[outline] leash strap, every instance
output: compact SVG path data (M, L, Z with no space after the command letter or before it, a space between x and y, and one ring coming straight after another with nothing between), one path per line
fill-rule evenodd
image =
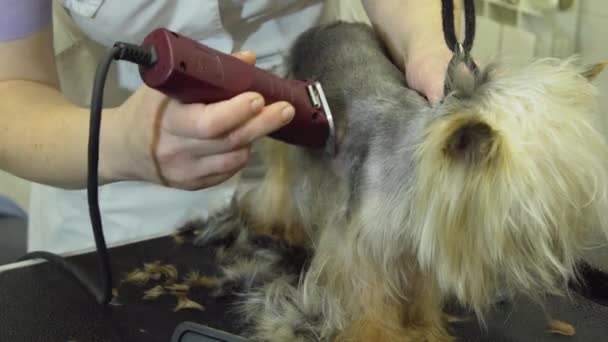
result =
M444 38L448 47L452 52L456 53L463 49L468 54L471 50L473 45L473 41L475 37L476 24L475 19L475 11L474 0L464 0L465 20L465 37L462 44L458 42L455 32L454 17L454 9L453 0L442 0L442 14Z
M476 24L474 0L464 0L465 28L465 35L462 43L458 41L455 31L454 18L454 0L442 0L442 17L444 37L447 47L453 52L453 56L449 64L447 76L451 75L451 71L460 63L464 63L470 71L477 75L478 67L470 56L470 52L473 46L473 42L475 37ZM444 94L449 92L449 85L447 81Z

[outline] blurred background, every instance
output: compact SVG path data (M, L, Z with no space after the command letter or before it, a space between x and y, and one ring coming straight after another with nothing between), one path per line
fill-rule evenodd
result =
M608 1L604 0L476 0L477 28L473 56L482 63L496 57L516 65L526 63L534 58L551 56L562 57L578 54L584 63L595 63L608 60L608 50L604 44L608 35ZM55 38L55 52L64 90L69 98L85 106L89 103L90 87L95 70L97 57L103 48L85 39L72 24L70 20L57 5L53 14L56 25ZM30 183L0 170L0 219L3 211L9 213L12 221L26 222L28 216ZM24 249L26 232L17 225L0 224L0 265L4 262L2 251L8 258ZM367 21L359 0L328 0L324 19L339 18L348 20ZM602 112L608 113L608 75L602 75L595 81L602 95L600 104ZM119 103L127 94L108 92L105 104ZM608 256L594 251L591 257L599 261L608 260ZM78 65L78 72L74 75L66 71L66 65Z

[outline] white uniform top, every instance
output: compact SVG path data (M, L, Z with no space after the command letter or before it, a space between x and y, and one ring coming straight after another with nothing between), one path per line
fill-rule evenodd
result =
M249 49L255 51L257 56L257 66L281 74L286 50L297 35L316 23L322 12L322 0L159 0L155 1L133 0L57 0L67 8L78 27L93 40L109 47L116 41L140 43L147 33L158 27L163 27L178 32L224 52L231 52ZM183 191L141 182L123 182L102 186L99 190L99 200L107 244L170 232L187 220L204 215L230 198L235 188L236 178L215 187L199 191ZM44 250L60 253L94 247L94 241L89 217L86 190L69 191L36 184L32 184L28 250ZM120 61L117 65L120 85L131 92L142 84L135 65Z

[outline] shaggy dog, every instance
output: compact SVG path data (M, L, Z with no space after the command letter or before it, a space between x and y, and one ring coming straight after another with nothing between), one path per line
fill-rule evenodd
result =
M217 262L223 270L215 296L229 295L235 298L235 309L248 327L248 336L256 341L452 341L443 308L452 299L474 312L481 323L500 293L518 293L540 301L546 294L561 294L576 276L576 264L591 235L608 229L608 148L600 132L595 89L590 82L603 66L583 67L574 59L542 59L516 71L492 64L476 74L449 72L449 92L439 105L433 106L406 85L404 74L390 61L386 49L370 27L364 24L336 22L305 31L293 45L290 60L290 78L320 80L334 115L337 132L337 154L333 156L267 139L264 143L267 173L259 185L236 196L230 205L203 221L189 224L196 234L195 245L218 247Z

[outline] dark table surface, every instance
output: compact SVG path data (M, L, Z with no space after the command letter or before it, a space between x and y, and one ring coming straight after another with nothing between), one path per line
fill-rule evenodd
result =
M116 247L110 250L115 284L118 291L117 304L102 308L69 277L53 265L44 262L6 270L0 273L0 341L113 341L145 342L169 341L174 330L183 321L197 322L217 329L237 333L241 331L229 311L230 303L209 298L207 289L197 288L188 294L189 298L203 305L203 310L175 310L176 298L172 296L162 296L154 300L142 300L143 292L155 285L154 280L142 285L120 282L128 272L154 261L175 265L180 279L187 273L195 270L205 275L214 275L215 269L211 262L212 250L193 247L188 244L177 244L172 237L161 237ZM453 327L459 341L493 341L497 342L534 341L608 341L608 309L602 299L590 300L575 292L570 299L551 299L546 302L546 312L529 302L518 298L515 302L498 306L492 313L486 331L473 322L459 323ZM576 328L575 336L561 336L547 333L545 313L551 314L554 318L568 322ZM70 260L95 276L97 271L97 260L94 252L69 257Z

